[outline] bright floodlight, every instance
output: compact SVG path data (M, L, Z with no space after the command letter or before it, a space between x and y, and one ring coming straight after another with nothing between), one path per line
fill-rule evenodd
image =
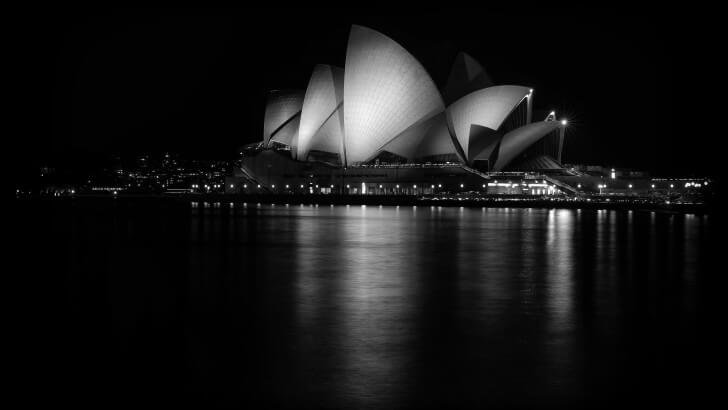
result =
M566 124L567 126L567 120L565 119L564 118L561 122L561 124L565 126Z

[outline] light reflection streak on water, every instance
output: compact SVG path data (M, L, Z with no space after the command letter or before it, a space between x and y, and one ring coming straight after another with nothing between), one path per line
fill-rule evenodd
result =
M549 213L549 218L547 224L547 239L548 247L546 257L546 305L548 312L546 332L550 335L550 341L544 353L551 365L555 376L564 379L574 378L578 373L573 363L578 361L573 359L577 350L573 338L575 332L576 320L574 313L575 306L574 297L574 273L576 262L574 256L574 243L575 217L576 210L557 210Z
M412 265L415 255L409 246L416 240L404 224L412 224L401 218L415 218L416 208L402 209L397 216L390 207L373 209L359 208L363 218L342 221L342 236L347 243L344 253L345 262L341 273L342 287L341 303L342 347L345 353L343 365L346 369L342 382L346 384L348 390L362 396L374 398L383 393L393 397L405 381L401 372L403 355L397 353L406 349L406 340L402 331L402 324L411 321L413 273L405 267Z
M353 397L374 399L382 394L393 396L402 383L396 370L402 368L401 355L395 353L404 349L405 339L401 333L402 324L409 321L412 291L410 272L402 267L410 264L415 256L407 248L412 239L402 225L402 218L411 216L413 210L363 206L326 208L326 216L319 212L302 219L298 227L297 246L300 250L297 257L296 309L300 331L313 335L314 340L303 340L302 351L316 349L316 344L323 344L336 364L335 369L325 380L318 380L340 392L347 392L336 399L344 404ZM340 256L321 251L322 246L340 249ZM326 238L320 232L336 233L335 238ZM334 331L320 333L323 327ZM331 289L327 292L320 291L325 286Z
M555 335L562 336L573 329L574 324L573 311L574 307L573 294L574 268L575 264L573 252L574 210L556 210L549 213L549 219L547 225L547 235L548 251L546 257L547 277L546 275L547 298L546 302L549 310L549 316L550 332Z

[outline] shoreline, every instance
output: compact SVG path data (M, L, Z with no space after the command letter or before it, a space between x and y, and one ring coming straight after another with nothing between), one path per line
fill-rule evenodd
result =
M572 198L527 199L518 197L493 197L450 199L408 196L343 195L286 195L264 194L258 195L218 194L126 194L118 196L77 194L63 197L16 197L17 202L29 201L36 202L101 201L128 202L133 201L158 201L224 203L242 203L288 205L321 205L414 206L511 208L573 209L638 211L683 214L712 214L712 206L704 203L673 203L669 204L637 201L626 201L622 198L613 198L598 200L592 198L588 201L584 199Z

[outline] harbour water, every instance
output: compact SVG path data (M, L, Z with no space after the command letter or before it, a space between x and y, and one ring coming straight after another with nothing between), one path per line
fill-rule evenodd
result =
M335 408L616 406L692 400L705 389L703 369L710 352L705 331L706 297L714 231L710 215L684 215L649 212L565 209L279 205L159 201L88 201L30 204L19 214L26 228L20 242L33 251L23 270L38 289L37 299L22 306L35 320L28 324L29 374L46 397L90 407L104 404L145 405L255 406Z

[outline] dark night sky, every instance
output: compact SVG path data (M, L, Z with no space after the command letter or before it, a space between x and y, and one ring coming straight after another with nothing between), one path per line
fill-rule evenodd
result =
M552 109L570 120L564 161L641 168L668 175L712 172L709 165L698 159L698 150L677 143L682 138L673 126L678 56L673 52L681 35L673 15L625 11L544 9L527 11L471 9L431 9L419 12L264 10L74 10L31 12L22 36L28 89L34 110L21 144L26 157L38 162L85 164L102 154L170 150L197 157L232 158L237 146L261 139L266 89L305 87L314 64L325 63L343 66L349 27L353 22L377 29L399 42L423 63L439 86L443 86L456 53L463 50L480 61L497 84L522 84L535 88L536 120Z

